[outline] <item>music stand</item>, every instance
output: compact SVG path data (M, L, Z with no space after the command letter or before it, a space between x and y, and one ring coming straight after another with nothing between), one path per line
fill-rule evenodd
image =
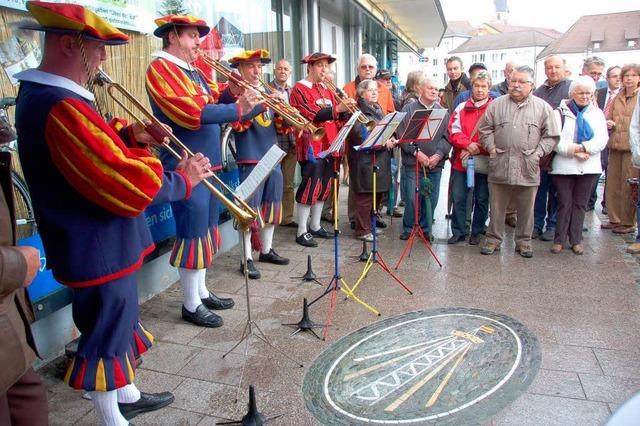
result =
M303 368L303 364L290 357L287 353L273 345L267 336L260 328L252 317L249 286L247 259L245 248L245 240L241 236L240 241L243 264L243 269L247 309L247 317L243 331L239 341L221 357L223 358L236 349L243 341L247 341L244 352L244 357L246 361L250 344L250 337L255 337L286 358ZM236 194L246 201L250 198L260 184L264 181L271 171L286 154L274 144L264 156L241 185L236 188ZM236 400L237 401L242 380L244 376L246 362L242 365L240 380L237 387ZM240 230L242 234L249 229L247 226Z
M323 330L323 340L327 338L328 328L331 324L333 314L337 300L337 291L339 290L371 312L379 316L380 314L377 310L363 301L354 294L351 288L340 274L339 253L339 222L338 191L340 168L340 156L338 155L342 150L343 144L361 112L358 111L352 115L348 121L342 128L331 145L327 150L320 153L319 156L322 160L328 156L333 156L333 167L334 167L332 179L334 209L333 207L334 243L334 273L329 283L321 295L311 301L308 305L312 305L324 297L330 295L329 307Z
M419 164L417 157L419 150L417 143L432 141L444 119L447 109L420 109L415 111L407 124L403 135L400 140L400 143L409 143L413 149L415 160L415 178L414 201L414 222L408 239L401 255L396 264L394 269L398 269L406 254L410 253L416 237L422 241L425 247L441 268L442 264L433 250L432 245L426 237L420 225L419 193L420 189L419 174Z
M373 203L371 213L372 233L373 239L372 248L361 273L351 289L353 293L364 280L372 268L377 265L388 274L402 287L410 294L413 294L410 288L399 278L391 271L377 247L377 237L376 233L377 227L376 201L377 195L377 173L379 169L377 162L377 151L381 149L386 149L385 144L401 123L406 113L393 112L384 117L376 126L376 127L362 144L353 148L357 151L370 152L372 156L372 164L373 168L372 179L372 192Z

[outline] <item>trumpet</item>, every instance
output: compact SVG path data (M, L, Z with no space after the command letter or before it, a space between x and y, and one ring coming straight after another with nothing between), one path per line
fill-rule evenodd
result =
M346 94L339 90L331 80L325 79L324 78L323 82L329 89L329 90L333 91L336 97L341 104L345 105L349 113L353 114L361 110L357 106L346 103L345 100ZM361 124L365 125L368 131L371 132L375 128L376 124L374 120L367 118L364 114L360 114L357 119Z
M175 158L179 161L183 158L169 143L173 143L180 149L186 152L190 158L195 154L181 141L174 135L166 130L163 124L128 91L121 85L113 81L102 69L98 69L93 81L98 85L105 86L109 96L139 123L143 125L148 133L165 149ZM244 230L248 229L257 216L257 212L231 190L215 173L211 178L233 197L233 201L228 198L207 179L203 180L202 184L226 207L237 222L239 227ZM118 97L118 93L127 100L145 116L152 124L147 124ZM165 142L165 138L169 138L169 142Z
M273 98L264 90L253 86L236 73L218 61L212 58L200 50L200 56L204 62L218 73L222 75L229 81L245 89L257 90L261 96L261 100L270 108L280 115L293 126L299 130L306 130L310 132L314 140L323 139L325 132L323 128L315 126L308 120L297 110L278 98Z

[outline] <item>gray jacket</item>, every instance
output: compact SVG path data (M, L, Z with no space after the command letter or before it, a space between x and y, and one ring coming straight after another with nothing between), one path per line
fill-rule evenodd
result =
M531 95L519 104L512 100L510 95L506 95L494 100L480 120L478 126L482 146L488 151L496 150L495 154L490 156L488 181L492 183L525 186L538 186L540 178L539 173L539 159L551 152L559 140L560 130L550 105L538 97Z
M428 156L431 156L437 153L441 156L441 160L432 172L441 172L445 162L449 155L451 148L448 138L448 128L449 115L447 112L437 132L434 136L432 141L418 143L418 149ZM419 100L405 106L402 111L407 113L403 121L398 127L396 133L400 139L403 134L405 129L414 112L420 109L431 109L421 104L423 103ZM414 147L409 142L400 144L402 156L402 165L411 168L415 167ZM444 109L441 105L435 102L432 109Z

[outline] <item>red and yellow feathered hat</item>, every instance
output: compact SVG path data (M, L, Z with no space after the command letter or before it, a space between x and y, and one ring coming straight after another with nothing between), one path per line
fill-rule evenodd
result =
M210 32L210 28L207 24L205 20L189 15L175 15L171 14L159 18L154 21L158 27L153 34L157 37L161 38L168 31L175 27L183 26L184 27L192 26L196 27L199 33L200 37L204 37Z
M130 38L125 34L114 27L108 22L90 10L82 6L74 4L43 2L45 1L27 1L26 8L33 16L37 20L38 24L24 23L20 28L40 31L70 34L82 34L83 37L110 45L126 44Z
M237 68L240 63L257 60L264 64L271 62L270 54L268 50L262 49L255 50L246 50L235 56L229 59L229 63L232 68Z
M323 53L319 52L315 52L315 53L305 56L301 61L302 64L312 64L321 60L327 60L329 64L330 64L336 61L336 58L328 54Z

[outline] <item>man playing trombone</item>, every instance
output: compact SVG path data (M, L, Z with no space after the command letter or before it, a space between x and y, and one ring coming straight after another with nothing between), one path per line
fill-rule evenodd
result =
M296 140L296 148L297 158L301 168L302 179L296 194L298 225L296 241L300 245L308 247L316 247L317 243L313 237L330 238L331 234L323 228L320 223L323 205L331 192L330 180L333 172L333 161L327 158L323 159L319 158L319 153L328 148L332 140L336 137L339 128L338 117L340 113L348 112L350 106L355 107L355 101L351 98L338 103L334 92L328 88L325 82L325 76L335 58L327 54L317 52L305 57L301 62L307 65L307 77L294 85L289 99L292 106L299 110L302 115L315 124L321 125L325 132L322 138L314 139L308 131L300 132ZM307 221L311 215L309 231L307 229Z
M238 120L246 112L251 111L257 102L256 92L247 91L234 103L226 105L219 104L217 86L192 65L199 55L200 39L209 33L210 29L204 20L191 16L168 15L157 19L154 35L162 39L162 50L154 53L146 74L146 87L154 115L161 121L169 125L177 137L191 150L204 153L211 161L213 171L221 170L220 137L220 124ZM170 259L171 264L178 269L184 296L182 319L197 325L207 327L220 327L223 323L223 319L209 309L229 309L235 304L231 298L219 298L207 290L205 275L220 244L218 228L218 200L205 187L197 187L188 200L171 203L176 223L176 239ZM164 167L171 170L176 167L177 160L164 151L161 157Z
M288 265L290 260L277 254L272 248L272 244L275 226L279 224L282 218L283 177L280 166L277 165L263 183L259 186L249 202L252 207L258 211L258 216L251 230L242 231L249 278L256 279L260 278L260 273L254 264L252 258L252 238L254 241L254 248L260 251L259 261L282 265ZM250 111L232 125L234 133L237 156L236 162L239 168L240 181L244 181L259 161L277 141L274 114L278 112L260 105ZM242 79L249 85L254 87L266 95L266 88L261 87L262 65L271 61L268 51L263 49L244 51L233 57L229 61L232 68L237 68ZM222 93L221 102L233 102L236 98L230 86ZM259 227L259 242L250 236L257 233ZM240 272L244 274L244 266L241 262Z
M73 320L81 334L76 353L65 375L65 382L74 388L89 392L101 425L126 425L128 418L166 406L174 400L171 393L148 394L140 392L133 383L137 357L151 346L154 337L139 324L138 295L134 272L140 268L144 257L155 248L142 211L151 203L185 199L202 179L211 175L209 160L200 154L178 163L175 172L166 172L145 145L154 141L145 122L128 125L120 119L108 124L96 110L94 93L84 87L93 79L106 57L105 45L125 44L129 38L91 11L79 5L33 1L28 1L25 6L39 24L25 24L23 28L45 32L44 55L38 69L31 69L16 75L21 83L16 110L16 126L20 140L19 155L32 198L38 227L47 256L47 263L57 281L71 288Z

